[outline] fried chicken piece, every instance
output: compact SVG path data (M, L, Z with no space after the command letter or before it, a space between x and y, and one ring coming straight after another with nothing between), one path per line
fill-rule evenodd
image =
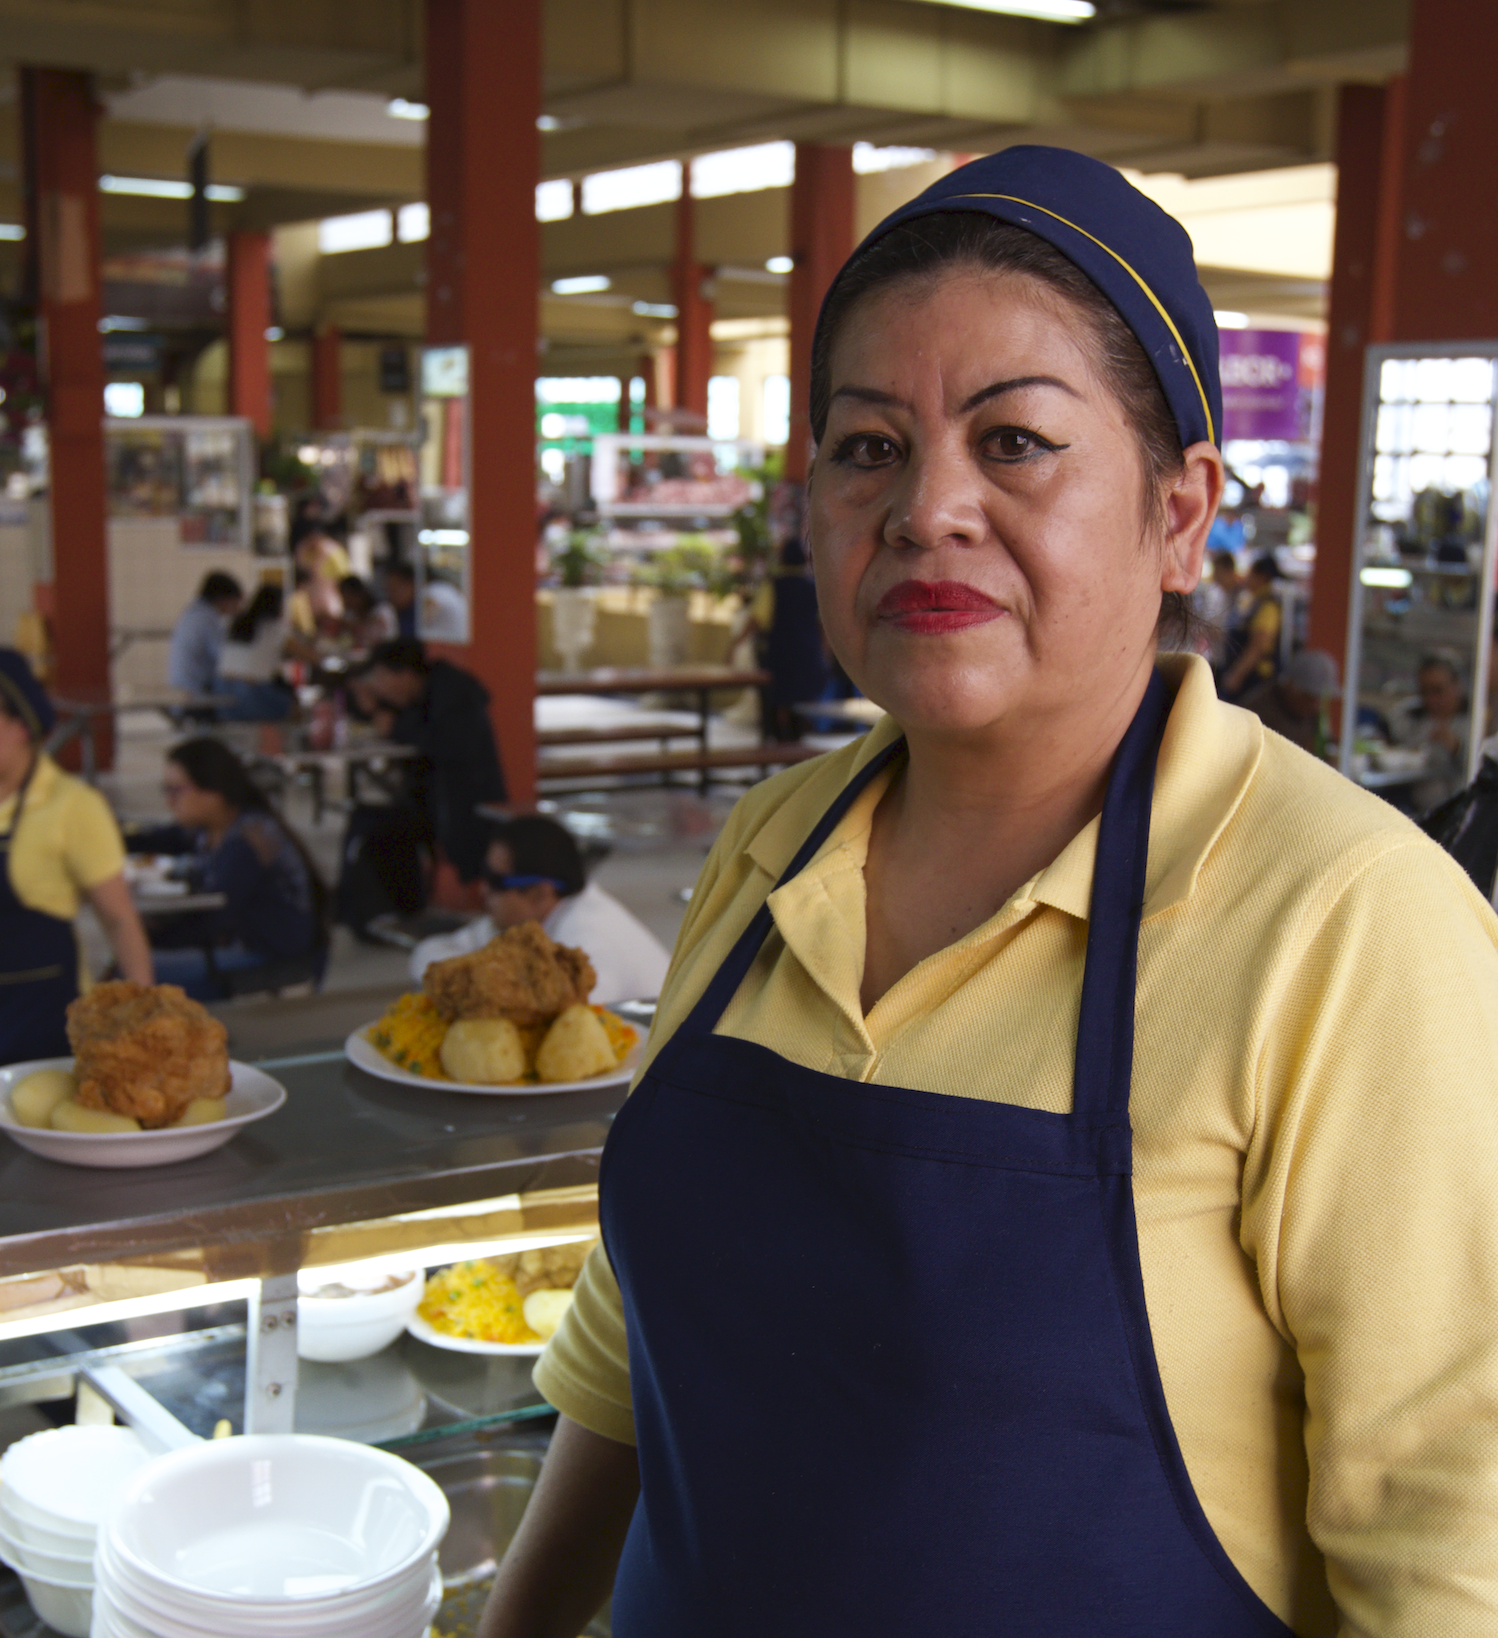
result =
M446 1019L505 1018L524 1029L552 1020L570 1005L586 1002L597 977L584 951L561 946L550 939L538 923L530 922L506 930L477 951L431 964L424 976L423 989Z
M146 986L124 981L100 984L67 1007L67 1033L75 1054L80 1104L137 1118L145 1129L164 1127L176 1120L195 1098L221 1098L231 1089L226 1027L175 985Z

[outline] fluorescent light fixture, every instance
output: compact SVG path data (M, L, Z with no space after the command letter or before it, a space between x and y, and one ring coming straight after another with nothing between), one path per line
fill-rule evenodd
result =
M420 242L430 238L430 212L428 203L421 201L400 207L396 214L396 238L402 243Z
M574 214L574 191L572 182L564 178L542 182L536 186L536 218L542 222L568 219Z
M0 241L22 241L25 237L25 230L22 224L0 222Z
M631 310L635 315L662 319L675 319L678 315L678 310L675 304L634 301Z
M795 147L791 141L774 141L699 155L691 163L691 193L696 199L791 186L795 172Z
M675 159L596 173L585 177L582 184L582 207L584 214L594 215L676 200L680 197L682 186L682 164Z
M64 1326L71 1329L237 1301L250 1301L257 1293L260 1282L254 1278L234 1281L189 1285L176 1290L110 1301L81 1303L74 1307L53 1307L45 1315L0 1321L0 1341L53 1332Z
M868 174L902 168L933 161L938 157L936 150L906 146L878 146L865 142L856 142L853 147L852 164L855 173Z
M1360 578L1363 585L1377 588L1396 589L1406 589L1411 586L1414 578L1410 570L1399 567L1366 567L1361 570Z
M960 8L1041 20L1074 24L1089 20L1096 14L1096 6L1089 0L934 0L934 3L952 5Z
M385 208L326 218L317 224L318 250L325 255L386 246L393 242L392 213Z
M98 328L101 333L108 333L114 331L141 331L149 328L149 323L146 319L132 316L114 315L107 315L98 320Z
M779 275L788 275L794 270L794 259L789 256L776 256L768 259L765 264L766 271Z
M536 118L536 128L543 132L553 132L562 128L563 122L557 116L542 114Z
M108 194L188 200L193 196L192 184L186 181L133 177L123 177L106 174L99 177L99 190ZM220 184L209 184L205 191L208 201L234 203L244 199L246 190L242 187Z
M554 293L560 295L576 295L600 293L611 289L611 282L608 276L600 275L586 275L560 278L552 281L551 288Z
M265 331L265 339L272 342L279 341L284 338L284 330L279 326L270 326Z
M566 376L562 377L539 377L536 382L536 398L538 403L570 405L590 403L601 404L618 404L620 397L620 381L618 377L594 376L589 377Z
M1219 329L1243 329L1248 327L1249 323L1248 315L1241 312L1229 310L1215 310L1214 319Z
M138 382L108 382L103 387L104 413L109 418L136 418L144 415L145 401L144 385Z
M418 542L423 545L452 546L466 546L469 542L469 532L461 529L422 529L418 534Z
M399 119L417 121L424 121L429 118L430 110L427 104L395 96L387 102L385 111L388 116Z

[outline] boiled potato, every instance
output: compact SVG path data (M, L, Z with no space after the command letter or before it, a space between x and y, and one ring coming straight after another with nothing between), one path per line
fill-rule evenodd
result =
M550 1027L537 1054L536 1065L539 1078L544 1082L559 1082L585 1079L616 1067L618 1060L605 1028L595 1013L586 1005L574 1004L561 1013Z
M226 1112L226 1102L224 1098L212 1098L202 1097L191 1100L182 1114L171 1125L175 1127L186 1127L214 1123L223 1119Z
M141 1131L140 1123L135 1118L83 1106L71 1099L65 1099L54 1106L50 1114L50 1124L53 1129L66 1132L96 1134L111 1134Z
M46 1128L53 1109L64 1100L72 1098L77 1090L76 1078L72 1073L58 1069L37 1070L23 1079L11 1091L11 1107L17 1121L27 1127Z
M526 1325L543 1340L549 1339L558 1328L573 1299L573 1291L564 1289L542 1288L532 1292L524 1299L522 1312Z
M454 1022L446 1031L440 1051L441 1068L450 1079L481 1084L502 1084L522 1080L526 1073L526 1057L520 1032L511 1021L500 1019L467 1019Z

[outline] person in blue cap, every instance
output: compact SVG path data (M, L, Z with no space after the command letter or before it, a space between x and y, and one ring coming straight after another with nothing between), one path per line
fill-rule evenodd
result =
M84 900L93 907L108 937L124 977L146 984L152 983L152 962L148 942L123 875L125 855L117 823L99 792L60 769L42 748L55 720L51 702L22 653L0 647L0 1065L68 1054L64 1012L79 992L80 958L73 923Z
M1498 920L1457 866L1385 805L1217 696L1205 659L1164 650L1197 579L1223 482L1216 334L1185 231L1106 165L1062 150L1020 146L957 169L880 225L833 282L814 339L808 536L824 630L847 674L889 717L859 742L758 785L737 806L703 871L665 983L644 1069L611 1130L600 1170L601 1235L534 1379L562 1416L530 1507L497 1575L481 1638L571 1637L611 1591L615 1638L1000 1635L1004 1638L1404 1638L1498 1633Z

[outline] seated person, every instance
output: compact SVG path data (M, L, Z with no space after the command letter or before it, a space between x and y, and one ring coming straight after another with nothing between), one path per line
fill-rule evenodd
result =
M227 626L243 605L243 594L239 583L232 575L219 571L211 571L204 577L195 600L180 615L172 631L168 656L168 681L171 687L193 696L206 696L215 692L218 675L218 664Z
M356 651L365 651L400 635L396 612L389 602L377 600L367 583L355 574L340 580L339 589L344 611L344 633Z
M195 891L223 894L227 902L222 909L160 919L152 931L157 981L179 984L192 997L204 1002L228 995L222 975L304 956L314 968L326 944L325 919L326 893L304 845L276 813L233 751L219 740L205 737L186 741L168 752L162 788L176 822L173 827L141 835L135 845L142 851L190 854L189 880Z
M1411 803L1415 813L1425 813L1454 795L1465 786L1467 745L1470 728L1470 707L1455 657L1437 651L1422 658L1416 676L1417 695L1402 702L1390 712L1390 723L1396 744L1424 751L1426 776L1411 789Z
M1236 703L1242 693L1259 682L1273 679L1278 673L1282 610L1274 589L1278 568L1274 556L1265 553L1254 560L1242 582L1228 628L1223 670L1219 682L1220 696Z
M388 565L385 574L385 587L386 599L395 613L397 621L397 635L402 638L415 639L417 635L418 614L416 576L414 568L408 563L399 562Z
M542 816L521 816L494 826L484 862L486 915L459 931L423 940L413 953L411 971L417 982L431 962L478 950L504 929L535 920L554 941L586 952L598 977L589 1000L599 1004L657 997L669 963L669 953L656 937L613 896L587 880L581 856L573 836L558 822Z
M1323 714L1326 701L1339 693L1337 661L1328 653L1303 649L1294 655L1279 679L1261 681L1246 691L1237 703L1258 715L1265 727L1271 729L1312 754L1321 755L1325 749Z
M284 593L278 584L261 585L247 607L231 621L218 658L219 693L227 698L218 715L225 721L275 722L285 720L293 710L297 697L281 678L281 665L296 644L284 615Z

